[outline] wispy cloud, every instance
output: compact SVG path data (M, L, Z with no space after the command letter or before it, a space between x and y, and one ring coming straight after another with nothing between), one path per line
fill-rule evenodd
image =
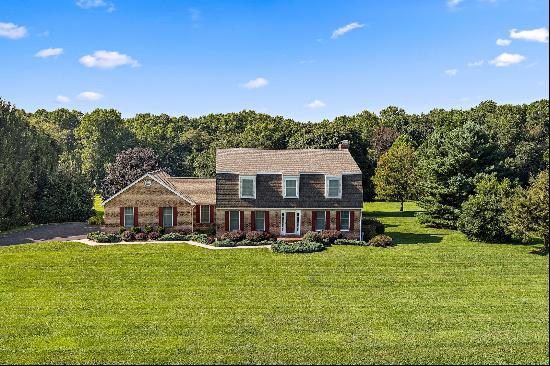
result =
M27 33L27 29L23 26L19 26L13 23L6 23L0 22L0 37L2 37L12 39L19 39L25 37Z
M248 89L254 89L264 87L268 85L268 80L262 77L258 77L258 78L251 80L241 85L241 87Z
M201 16L201 12L199 9L193 8L189 8L189 12L190 18L193 22L199 21Z
M469 67L479 67L483 65L484 64L484 60L477 60L479 61L468 62L467 65Z
M35 57L46 58L56 56L63 54L63 48L48 48L38 51L35 55Z
M116 10L114 4L110 2L106 2L105 0L77 0L76 5L84 9L98 8L103 7L107 8L106 10L109 12Z
M306 108L307 107L311 109L316 109L325 107L326 105L323 101L316 99L310 103L306 104Z
M516 39L536 42L547 43L549 38L549 33L548 29L542 27L537 29L518 31L515 29L510 30L510 36L512 39Z
M361 24L357 22L353 22L353 23L348 24L333 31L331 38L335 39L355 29L362 28L364 27L364 24Z
M447 2L447 6L450 8L455 8L464 0L448 0Z
M496 44L499 46L506 46L510 45L512 41L508 39L502 39L500 38L496 40Z
M110 69L114 68L118 66L126 65L130 65L132 67L137 67L141 65L138 62L138 61L127 55L120 53L116 51L110 51L101 50L93 52L93 55L86 55L80 58L79 62L83 65L90 68Z
M96 92L90 91L86 91L81 93L77 96L78 101L79 100L84 101L97 101L103 98L104 96L101 94Z
M458 72L458 70L456 69L447 69L449 70L445 70L444 73L448 76L456 76Z
M55 102L62 104L68 103L70 102L70 98L66 96L60 95L55 98Z
M496 66L497 67L506 67L523 62L526 58L525 56L519 54L515 54L503 53L498 56L489 62L492 64Z

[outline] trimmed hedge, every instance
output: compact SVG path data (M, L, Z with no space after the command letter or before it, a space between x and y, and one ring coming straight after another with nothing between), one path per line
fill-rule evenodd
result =
M332 244L335 245L343 245L362 246L366 246L370 245L365 241L348 239L347 239L338 239Z
M276 253L306 253L319 252L325 250L325 245L322 243L306 241L301 241L288 243L283 241L275 241L271 246L272 251Z
M391 237L381 234L383 235L378 235L371 239L368 243L370 246L377 247L389 247L394 245Z

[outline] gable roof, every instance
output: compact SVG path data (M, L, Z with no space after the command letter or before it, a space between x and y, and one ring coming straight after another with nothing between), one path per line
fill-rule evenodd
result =
M216 152L216 173L237 173L243 175L255 175L259 173L277 173L285 175L296 175L310 173L315 173L331 175L354 174L361 174L361 170L347 149L302 149L270 150L247 148L232 148L230 149L218 149Z
M215 204L216 198L215 179L191 178L180 178L172 177L162 170L157 170L143 175L139 178L113 195L102 203L103 206L114 198L139 182L146 177L148 177L154 180L165 188L192 205L201 204Z

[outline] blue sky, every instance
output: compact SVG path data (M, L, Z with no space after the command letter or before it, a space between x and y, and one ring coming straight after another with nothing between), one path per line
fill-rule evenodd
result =
M433 108L467 108L489 98L502 103L524 103L548 97L548 2L535 0L331 1L254 1L34 0L1 0L0 5L0 96L29 111L39 108L53 109L61 107L89 111L98 107L119 109L126 117L142 112L192 116L249 109L304 121L314 121L346 114L351 115L366 109L376 112L389 105L397 105L411 112L426 112Z

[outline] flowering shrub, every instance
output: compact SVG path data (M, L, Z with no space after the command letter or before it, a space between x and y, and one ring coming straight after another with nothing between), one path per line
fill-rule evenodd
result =
M333 244L336 240L342 238L343 234L339 231L335 230L322 230L320 233L320 237L322 242L327 246L329 246Z
M304 233L303 240L305 241L322 243L322 239L320 233L313 231L308 231L305 235Z
M133 232L126 230L121 235L122 240L125 241L130 242L135 240L135 235Z
M171 233L165 234L161 236L158 240L163 241L183 241L187 240L187 235L175 232L173 232Z
M274 238L272 234L266 231L251 231L247 233L246 234L246 239L253 242L272 240L274 239Z
M232 232L228 232L224 233L221 237L221 240L231 240L236 242L241 241L245 239L245 233L241 231L230 231Z
M148 239L151 240L158 240L160 236L160 234L159 233L155 231L151 231L148 235Z
M135 234L135 239L139 241L143 241L147 240L148 236L146 233L142 232Z

